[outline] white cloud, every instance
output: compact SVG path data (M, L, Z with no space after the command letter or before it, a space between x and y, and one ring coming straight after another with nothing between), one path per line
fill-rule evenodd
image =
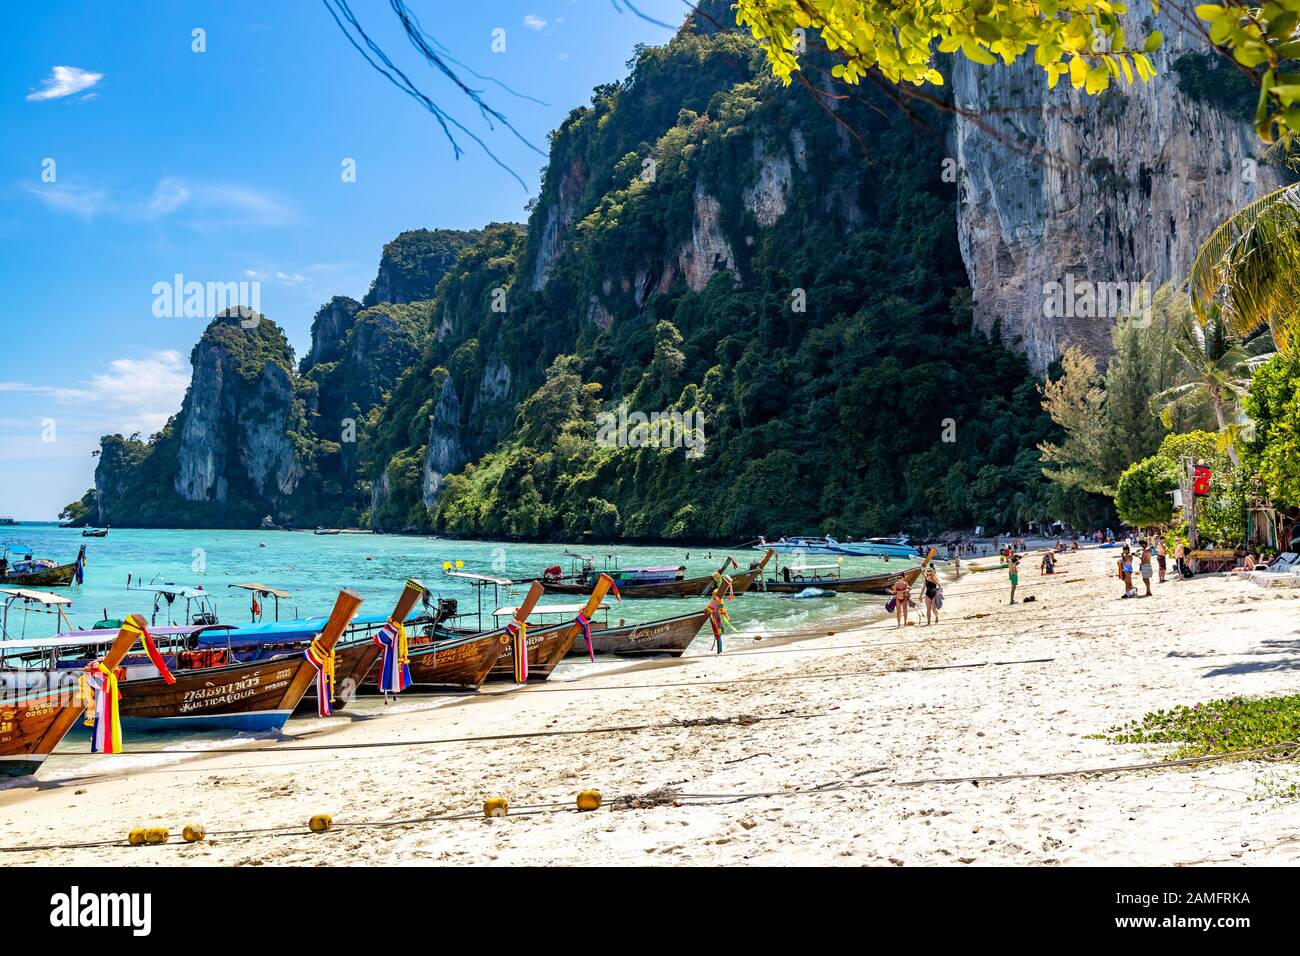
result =
M45 78L41 89L33 91L25 98L29 101L43 101L65 97L91 88L103 78L103 73L96 73L69 66L53 66L51 77Z
M149 198L116 199L103 188L66 184L40 186L24 183L23 188L53 210L89 218L100 213L113 213L125 220L150 221L172 215L183 209L191 213L191 225L284 225L296 221L298 215L294 209L271 194L244 186L218 183L195 183L171 176L160 179Z
M161 350L148 353L143 359L120 358L110 361L108 372L93 376L86 384L102 405L105 413L117 422L112 426L126 434L138 431L147 436L159 431L165 424L168 418L179 410L190 380L190 369L181 354L174 350Z
M545 28L547 24L546 20L534 14L531 13L524 16L523 21L524 25L533 30L539 31Z
M137 431L147 436L160 430L170 416L179 410L190 380L190 370L185 359L176 350L158 350L146 354L141 358L119 358L109 362L108 371L93 376L76 387L47 386L16 382L0 382L0 393L23 394L38 398L48 398L58 404L78 406L76 418L80 425L102 433L108 431L129 434Z
M22 187L52 210L89 218L111 206L106 190L74 185L56 185L52 184L39 186L24 183Z
M161 180L157 185L151 198L146 205L146 213L152 217L165 215L174 211L187 203L191 197L191 192L182 180L170 177Z

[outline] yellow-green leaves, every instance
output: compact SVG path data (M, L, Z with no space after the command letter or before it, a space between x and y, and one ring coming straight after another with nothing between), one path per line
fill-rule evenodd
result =
M934 52L957 53L980 65L1011 64L1033 47L1035 63L1045 71L1050 87L1068 70L1073 85L1094 94L1105 90L1113 79L1129 82L1155 75L1146 54L1159 50L1163 39L1158 31L1145 38L1140 49L1129 44L1119 20L1128 8L1121 0L901 0L885 3L874 0L735 0L736 17L763 45L774 73L788 82L805 45L816 37L838 58L832 74L854 84L874 68L891 81L919 84L940 82L933 60ZM1271 3L1296 4L1300 10L1300 0L1267 0Z

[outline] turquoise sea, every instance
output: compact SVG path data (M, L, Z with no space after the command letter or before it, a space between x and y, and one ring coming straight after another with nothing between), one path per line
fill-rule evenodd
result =
M281 606L281 618L327 615L340 587L350 587L365 598L361 613L388 613L408 576L418 578L437 597L456 597L463 613L478 610L473 587L442 572L443 561L463 562L464 570L517 579L538 575L551 564L570 569L565 545L522 544L359 533L319 536L307 532L113 529L107 538L83 538L78 530L28 523L0 528L0 546L18 544L63 564L72 561L83 542L87 547L84 584L55 590L74 602L68 612L74 627L87 628L102 618L138 612L162 625L169 622L165 604L155 613L151 594L126 588L165 582L210 592L222 623L238 624L250 620L249 595L228 585L253 581L292 593L294 601ZM802 600L750 591L728 606L735 629L725 640L726 651L753 645L756 636L778 637L783 633L838 628L846 621L880 616L885 598L866 594ZM684 563L690 576L714 571L729 553L744 567L761 555L748 549L570 546L566 549L592 555L602 568L607 558L622 567ZM189 754L250 736L217 731L183 734L173 732L131 736L124 742L127 753L114 759L114 768L174 766ZM463 697L406 695L389 706L378 698L362 697L334 718L293 718L283 732L293 738L323 730L333 723L448 706ZM700 609L701 599L610 601L607 619L638 623ZM71 733L42 772L44 778L72 778L98 770L84 734ZM593 672L632 666L625 660L570 658L552 673L551 682L579 680ZM57 631L56 617L13 612L7 625L12 636L46 636ZM846 575L899 568L902 563L853 558L843 565ZM685 656L713 653L710 632L705 628ZM521 585L500 594L500 605L514 605L527 589ZM490 588L484 594L484 623L490 621L493 597ZM574 603L576 597L547 595L542 604ZM183 619L184 607L178 604L170 614L177 624ZM835 560L818 555L809 563L826 563Z
M566 550L594 556L598 567L686 564L688 575L709 574L729 555L744 567L761 556L757 551L742 549L526 544L360 533L319 536L308 532L266 531L112 529L107 538L82 538L80 531L51 524L24 524L0 527L0 547L17 543L60 563L71 563L83 542L87 547L84 584L56 590L74 601L68 613L75 627L89 627L102 618L141 613L158 625L169 623L165 604L155 614L151 595L126 587L166 583L210 591L222 623L238 624L250 621L250 596L228 585L253 581L292 593L294 602L281 605L281 618L326 615L340 587L352 588L364 597L362 613L388 613L408 576L419 579L435 597L456 597L462 612L478 610L475 590L464 581L443 575L442 562L463 562L464 570L517 580L538 575L550 564L570 568ZM810 600L750 592L728 607L737 631L767 633L799 629L848 616L858 617L879 609L885 599L870 595L846 595ZM629 600L618 603L610 599L609 619L637 623L700 609L701 600ZM845 574L870 573L902 566L869 559L853 559L844 563ZM55 631L54 617L28 615L26 636L44 636ZM500 592L500 605L514 605L526 591L525 585ZM487 588L483 599L484 627L489 626L494 594ZM547 595L541 603L573 603L574 597ZM175 623L181 623L185 608L178 604L170 611ZM10 620L11 635L24 627L16 614ZM809 562L825 564L835 559L816 555ZM267 601L267 620L274 610Z

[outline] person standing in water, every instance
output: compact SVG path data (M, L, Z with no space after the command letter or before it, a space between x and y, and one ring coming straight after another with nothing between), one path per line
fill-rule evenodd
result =
M1016 602L1015 595L1018 584L1018 578L1020 555L1013 553L1009 556L1008 563L1009 579L1011 591L1009 604L1014 605Z

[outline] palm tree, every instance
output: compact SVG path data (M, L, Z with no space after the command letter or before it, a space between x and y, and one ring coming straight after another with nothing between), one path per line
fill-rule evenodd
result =
M1171 427L1174 410L1206 398L1212 407L1219 430L1227 445L1227 452L1234 465L1239 463L1234 445L1239 428L1239 401L1249 392L1252 368L1265 357L1266 339L1260 335L1245 341L1234 338L1223 310L1215 304L1207 310L1204 322L1199 321L1189 312L1184 312L1174 329L1170 343L1184 364L1181 383L1165 389L1153 397L1152 401L1166 427Z
M1267 325L1278 350L1289 355L1300 343L1300 184L1293 184L1271 193L1246 206L1217 228L1201 248L1189 274L1192 306L1203 325L1208 322L1212 308L1219 307L1228 332L1243 338Z

